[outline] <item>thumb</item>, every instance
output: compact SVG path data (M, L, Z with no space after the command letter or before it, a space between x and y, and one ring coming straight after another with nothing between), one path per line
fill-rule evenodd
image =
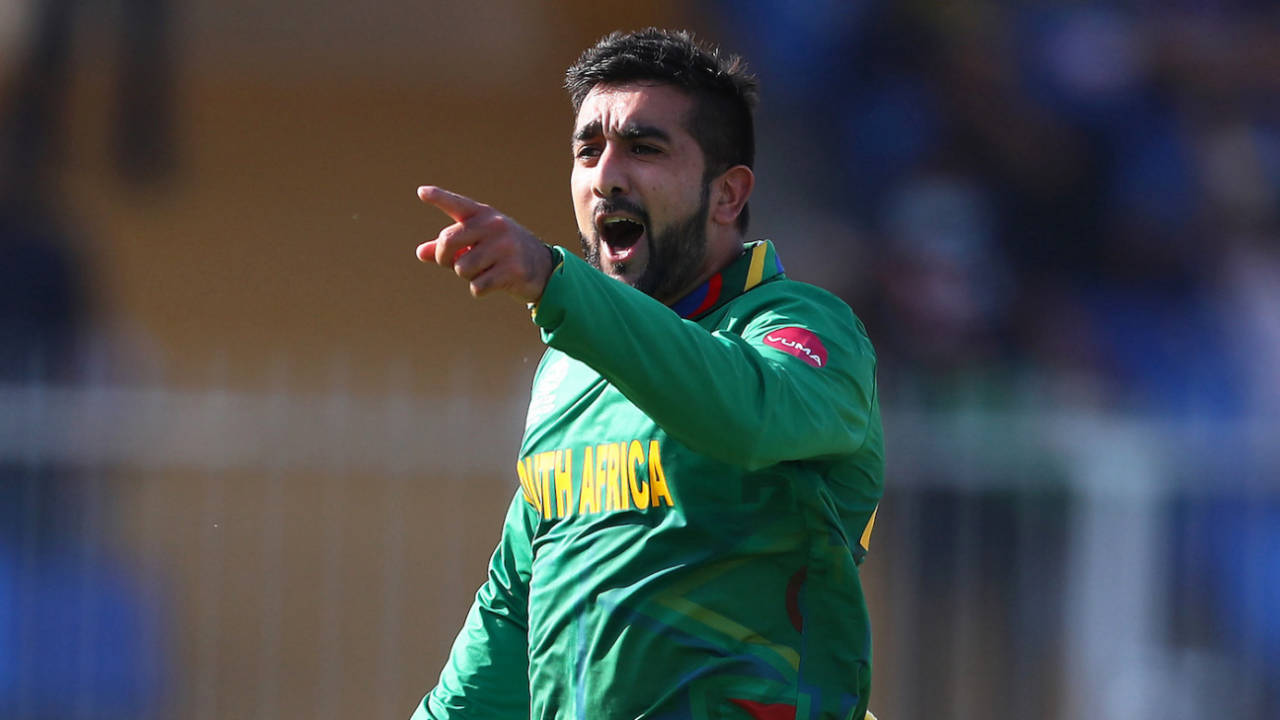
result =
M436 262L436 247L438 239L425 242L418 246L416 253L419 260L423 262ZM456 252L453 259L455 262L460 258L471 250L473 246L465 246Z
M435 262L435 254L436 240L430 240L419 245L416 251L416 255L421 262Z

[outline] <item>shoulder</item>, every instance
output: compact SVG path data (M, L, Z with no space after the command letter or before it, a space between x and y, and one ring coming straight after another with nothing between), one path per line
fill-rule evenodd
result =
M864 325L847 303L836 295L815 285L783 277L758 287L738 298L732 304L731 315L752 327L763 328L779 324L798 324L812 330L867 339L867 333Z
M783 276L756 289L764 299L780 303L792 303L798 306L813 306L846 315L853 316L852 310L845 301L824 288Z
M734 300L720 327L722 331L738 335L748 342L799 357L815 367L825 367L830 361L848 368L856 368L858 373L874 372L876 354L864 325L844 300L817 286L785 278L781 278L760 286Z

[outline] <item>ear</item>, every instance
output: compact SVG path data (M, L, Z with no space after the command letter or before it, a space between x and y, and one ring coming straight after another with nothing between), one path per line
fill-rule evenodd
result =
M734 226L754 187L754 174L751 169L744 165L737 165L730 168L712 181L709 200L710 208L710 218L713 223L728 226Z

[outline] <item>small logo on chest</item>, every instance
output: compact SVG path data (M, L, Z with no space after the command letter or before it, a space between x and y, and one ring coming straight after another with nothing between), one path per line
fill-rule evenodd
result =
M526 419L526 430L546 418L555 407L556 399L556 393L568 375L569 365L565 357L556 357L550 361L544 369L533 393Z

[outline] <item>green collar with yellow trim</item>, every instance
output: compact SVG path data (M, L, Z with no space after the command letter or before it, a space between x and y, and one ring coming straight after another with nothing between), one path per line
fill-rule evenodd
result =
M758 240L744 244L743 253L728 266L710 277L698 287L670 306L683 318L694 320L714 310L765 281L784 274L784 269L773 245L770 240Z

